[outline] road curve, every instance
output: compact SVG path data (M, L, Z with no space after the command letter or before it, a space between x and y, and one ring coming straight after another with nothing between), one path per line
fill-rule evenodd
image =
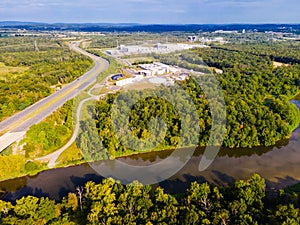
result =
M73 144L76 140L80 127L80 120L81 110L85 102L92 100L92 98L88 98L80 102L79 106L78 107L76 115L76 123L75 128L73 134L71 138L66 145L65 145L60 149L50 154L40 158L36 158L35 160L40 161L49 161L48 163L48 167L50 168L54 168L56 164L56 161L62 152L63 152Z
M96 81L99 74L104 71L108 69L109 63L108 61L99 57L89 53L79 48L80 41L75 42L70 42L70 49L76 52L87 56L93 60L95 64L93 68L82 76L55 93L39 101L31 106L9 118L5 120L0 123L0 134L13 133L24 132L28 130L31 126L40 122L50 115L67 101L73 98L80 92L84 90L91 85ZM4 150L5 146L1 146L0 152ZM11 144L18 140L11 139Z
M49 167L47 168L53 168L55 167L57 163L56 162L59 156L76 141L76 139L80 130L80 120L82 108L85 103L92 100L98 100L106 95L106 94L97 95L97 96L92 94L92 90L95 88L93 86L88 92L88 94L90 97L86 99L83 99L79 104L76 114L76 123L75 128L73 132L73 134L71 138L66 145L54 152L48 155L38 158L34 159L38 161L43 161L48 162L47 166Z

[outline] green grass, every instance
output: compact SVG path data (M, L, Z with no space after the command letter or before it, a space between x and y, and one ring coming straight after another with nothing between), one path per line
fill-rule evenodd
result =
M299 126L300 122L300 114L299 110L296 105L293 104L293 113L295 117L296 118L294 123L290 125L290 127L291 131L292 131L296 130Z
M6 66L4 63L0 62L0 79L4 80L9 79L16 78L26 71L29 70L29 67L21 66L16 67L10 66Z
M58 163L57 167L68 166L76 164L83 163L84 162L83 157L81 152L78 148L75 142L66 150L58 157L57 162Z
M8 147L0 153L0 155L5 156L3 155L7 156L12 155L13 151L13 148L11 144L9 147Z
M298 108L295 104L293 104L293 108L294 108L293 112L295 117L296 118L295 123L290 125L290 130L292 131L296 130L299 126L300 122L300 112ZM287 97L292 100L295 99L295 100L299 100L300 98L300 90L296 95Z
M132 64L139 64L148 62L150 63L156 60L152 57L130 57L125 59L127 60Z

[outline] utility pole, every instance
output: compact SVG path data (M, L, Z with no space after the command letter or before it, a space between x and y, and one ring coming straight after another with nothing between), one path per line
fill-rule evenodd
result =
M36 52L40 52L39 51L36 40L35 40L34 44L34 48Z

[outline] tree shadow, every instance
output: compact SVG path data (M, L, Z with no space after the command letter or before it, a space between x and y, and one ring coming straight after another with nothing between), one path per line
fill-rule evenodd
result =
M4 201L6 201L11 202L15 204L16 200L17 200L23 197L32 196L40 198L43 197L48 197L49 199L49 193L44 192L41 188L34 188L34 189L31 187L25 187L15 192L9 192L1 199Z

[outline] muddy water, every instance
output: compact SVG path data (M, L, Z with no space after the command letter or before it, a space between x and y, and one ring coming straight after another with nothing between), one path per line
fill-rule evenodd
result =
M258 173L266 179L268 188L273 189L279 189L300 182L300 127L293 132L292 137L288 140L282 141L275 146L269 148L263 147L248 149L230 149L222 148L218 156L209 168L203 172L198 172L198 166L204 151L202 148L197 149L194 155L184 168L167 180L163 181L159 185L165 188L167 192L183 192L193 180L201 182L206 181L219 185L227 185L238 179L247 179L254 173ZM46 171L39 174L33 177L25 177L12 180L6 181L0 183L0 190L2 190L2 199L13 201L25 195L46 196L59 200L69 192L74 191L77 186L81 186L89 180L100 182L103 178L94 171L87 163L83 165ZM164 151L162 152L156 152L138 155L124 158L123 160L129 163L145 165L158 162L167 157L170 157L171 151ZM300 109L300 100L298 99L293 101ZM179 159L174 158L174 163Z

